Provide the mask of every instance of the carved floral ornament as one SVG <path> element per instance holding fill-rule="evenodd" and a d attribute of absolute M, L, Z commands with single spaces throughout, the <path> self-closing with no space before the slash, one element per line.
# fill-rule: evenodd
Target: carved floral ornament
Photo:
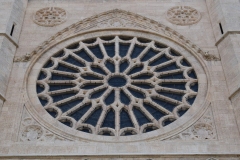
<path fill-rule="evenodd" d="M 202 55 L 203 58 L 208 61 L 219 61 L 219 58 L 206 52 L 202 50 L 186 38 L 170 28 L 166 26 L 148 18 L 129 12 L 117 9 L 109 11 L 91 17 L 76 23 L 64 29 L 56 34 L 45 41 L 32 52 L 20 57 L 15 57 L 14 60 L 16 62 L 26 62 L 30 60 L 33 56 L 37 54 L 41 54 L 45 51 L 63 40 L 77 35 L 83 33 L 87 31 L 91 31 L 105 29 L 114 29 L 118 28 L 120 30 L 126 29 L 139 30 L 150 32 L 157 34 L 161 36 L 166 37 L 181 44 L 190 51 L 194 53 Z"/>
<path fill-rule="evenodd" d="M 167 18 L 171 23 L 179 25 L 190 25 L 198 22 L 201 18 L 201 14 L 195 9 L 191 7 L 187 6 L 177 6 L 169 9 L 166 14 Z"/>
<path fill-rule="evenodd" d="M 67 15 L 65 10 L 61 8 L 57 7 L 48 7 L 41 9 L 37 11 L 34 15 L 33 19 L 36 24 L 47 27 L 52 27 L 60 24 L 66 21 Z"/>

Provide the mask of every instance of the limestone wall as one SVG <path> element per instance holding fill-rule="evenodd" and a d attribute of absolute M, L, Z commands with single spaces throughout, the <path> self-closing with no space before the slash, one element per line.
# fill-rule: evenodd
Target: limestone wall
<path fill-rule="evenodd" d="M 9 3 L 0 0 L 6 11 L 0 10 L 0 15 L 8 15 L 0 20 L 0 24 L 5 24 L 5 28 L 0 25 L 0 38 L 1 42 L 0 49 L 0 69 L 0 79 L 1 83 L 0 92 L 6 100 L 3 106 L 0 118 L 0 155 L 3 159 L 12 158 L 24 158 L 29 159 L 38 156 L 43 159 L 52 158 L 75 159 L 114 159 L 148 159 L 171 160 L 175 159 L 200 160 L 238 160 L 240 152 L 239 101 L 238 89 L 240 80 L 238 59 L 239 45 L 239 37 L 237 33 L 239 26 L 237 18 L 239 1 L 233 0 L 228 3 L 218 0 L 117 0 L 30 0 L 16 0 Z M 54 120 L 47 113 L 38 103 L 34 103 L 35 84 L 30 81 L 35 78 L 37 73 L 31 72 L 30 68 L 35 65 L 38 70 L 43 66 L 42 61 L 39 57 L 49 56 L 67 45 L 80 39 L 94 37 L 95 33 L 100 35 L 109 34 L 116 34 L 117 30 L 111 31 L 119 22 L 113 25 L 104 24 L 108 30 L 99 27 L 101 18 L 97 16 L 90 18 L 89 17 L 106 12 L 106 16 L 111 17 L 111 13 L 105 11 L 119 9 L 132 12 L 123 16 L 123 20 L 131 19 L 134 30 L 125 25 L 118 27 L 132 35 L 145 36 L 149 32 L 149 39 L 158 39 L 170 43 L 185 54 L 191 64 L 201 71 L 198 78 L 205 82 L 201 87 L 206 89 L 207 94 L 201 94 L 202 100 L 199 104 L 206 101 L 205 105 L 199 106 L 195 105 L 200 114 L 188 114 L 189 122 L 183 125 L 179 122 L 174 125 L 176 130 L 167 132 L 171 127 L 162 131 L 162 135 L 155 132 L 143 134 L 134 139 L 129 135 L 123 143 L 118 136 L 112 139 L 105 137 L 93 139 L 85 133 L 80 134 Z M 167 20 L 166 13 L 173 6 L 189 6 L 197 10 L 201 15 L 201 19 L 196 23 L 189 25 L 177 25 Z M 47 7 L 58 7 L 65 10 L 68 18 L 63 23 L 53 26 L 40 25 L 34 22 L 33 17 L 37 11 Z M 9 36 L 9 27 L 13 22 L 17 24 L 13 37 Z M 29 126 L 33 126 L 39 136 L 29 132 Z M 218 27 L 221 21 L 226 38 Z M 30 95 L 28 91 L 28 81 L 32 87 Z M 81 23 L 76 23 L 87 18 L 89 19 Z M 134 14 L 138 14 L 146 18 L 141 18 Z M 228 31 L 235 31 L 228 35 Z M 199 129 L 198 124 L 203 127 Z M 181 124 L 180 128 L 175 127 Z M 124 33 L 119 30 L 119 34 Z M 90 31 L 93 28 L 95 32 Z"/>

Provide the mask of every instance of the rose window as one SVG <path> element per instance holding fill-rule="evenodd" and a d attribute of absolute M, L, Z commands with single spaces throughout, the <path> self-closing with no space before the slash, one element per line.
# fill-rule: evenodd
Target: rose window
<path fill-rule="evenodd" d="M 173 49 L 161 43 L 142 38 L 123 36 L 116 36 L 112 37 L 100 37 L 75 43 L 61 50 L 49 59 L 43 67 L 38 77 L 37 84 L 37 91 L 39 100 L 46 111 L 55 119 L 68 126 L 83 132 L 94 134 L 110 136 L 123 136 L 139 134 L 149 132 L 166 126 L 182 117 L 192 105 L 197 95 L 198 87 L 198 83 L 197 76 L 190 64 L 182 55 Z"/>

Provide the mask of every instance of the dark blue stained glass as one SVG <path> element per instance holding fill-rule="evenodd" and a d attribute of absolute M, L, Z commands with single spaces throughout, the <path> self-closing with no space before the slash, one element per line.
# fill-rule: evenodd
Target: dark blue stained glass
<path fill-rule="evenodd" d="M 167 46 L 163 44 L 159 43 L 155 43 L 155 46 L 158 48 L 167 48 Z"/>
<path fill-rule="evenodd" d="M 64 89 L 72 88 L 75 86 L 70 84 L 71 85 L 64 85 L 60 84 L 62 85 L 58 84 L 60 85 L 49 85 L 49 91 L 54 91 Z"/>
<path fill-rule="evenodd" d="M 102 40 L 106 41 L 110 41 L 114 39 L 116 37 L 112 36 L 108 36 L 104 37 L 101 37 Z"/>
<path fill-rule="evenodd" d="M 103 75 L 107 75 L 106 74 L 99 66 L 91 66 L 92 71 L 99 73 Z"/>
<path fill-rule="evenodd" d="M 135 77 L 131 79 L 149 79 L 153 77 L 153 75 L 142 74 L 142 75 L 135 76 Z"/>
<path fill-rule="evenodd" d="M 147 39 L 141 38 L 137 38 L 137 40 L 141 43 L 150 43 L 152 41 Z"/>
<path fill-rule="evenodd" d="M 87 84 L 83 86 L 82 85 L 81 89 L 92 89 L 102 85 L 103 84 Z"/>
<path fill-rule="evenodd" d="M 158 98 L 152 98 L 153 101 L 163 107 L 171 112 L 173 111 L 173 110 L 176 106 L 176 105 L 166 101 L 162 100 Z"/>
<path fill-rule="evenodd" d="M 164 83 L 160 84 L 160 86 L 168 88 L 170 88 L 182 90 L 186 90 L 185 85 L 187 84 L 185 83 Z"/>
<path fill-rule="evenodd" d="M 60 122 L 69 127 L 71 127 L 71 122 L 69 121 L 63 121 L 65 122 L 61 121 Z"/>
<path fill-rule="evenodd" d="M 139 126 L 142 126 L 144 124 L 152 122 L 141 112 L 143 111 L 141 111 L 135 107 L 133 108 L 133 112 L 138 122 Z"/>
<path fill-rule="evenodd" d="M 100 80 L 102 79 L 97 77 L 93 75 L 88 74 L 90 75 L 82 75 L 81 77 L 87 80 Z"/>
<path fill-rule="evenodd" d="M 43 90 L 44 92 L 44 86 L 42 84 L 42 86 L 38 84 L 37 83 L 37 87 L 35 88 L 37 88 L 37 92 L 38 94 L 42 92 Z"/>
<path fill-rule="evenodd" d="M 69 49 L 75 49 L 79 48 L 79 43 L 75 43 L 70 45 L 66 48 Z"/>
<path fill-rule="evenodd" d="M 103 94 L 106 90 L 108 88 L 105 88 L 103 89 L 93 93 L 90 97 L 90 99 L 94 99 L 98 98 L 103 95 Z"/>
<path fill-rule="evenodd" d="M 141 52 L 146 48 L 138 45 L 135 45 L 131 55 L 132 60 L 133 59 L 139 56 Z"/>
<path fill-rule="evenodd" d="M 170 60 L 164 55 L 160 57 L 155 60 L 148 65 L 150 66 L 155 66 L 168 61 Z"/>
<path fill-rule="evenodd" d="M 47 99 L 43 99 L 39 97 L 39 100 L 42 105 L 43 106 L 44 106 L 48 103 Z"/>
<path fill-rule="evenodd" d="M 194 83 L 196 84 L 191 84 L 190 86 L 190 90 L 191 89 L 196 92 L 198 92 L 198 83 Z"/>
<path fill-rule="evenodd" d="M 130 44 L 121 44 L 120 42 L 119 47 L 119 54 L 121 57 L 125 57 L 127 53 L 130 46 Z"/>
<path fill-rule="evenodd" d="M 119 76 L 117 76 L 110 78 L 108 81 L 109 85 L 110 85 L 114 87 L 120 87 L 124 86 L 127 82 L 128 81 L 124 78 Z"/>
<path fill-rule="evenodd" d="M 102 108 L 99 108 L 95 110 L 88 118 L 85 122 L 86 123 L 93 125 L 91 126 L 96 126 L 97 123 L 102 111 Z"/>
<path fill-rule="evenodd" d="M 89 47 L 89 49 L 97 58 L 102 59 L 103 57 L 103 55 L 101 50 L 99 46 L 100 45 L 95 45 L 97 46 Z"/>
<path fill-rule="evenodd" d="M 114 73 L 115 71 L 115 66 L 113 62 L 107 61 L 106 61 L 105 65 L 108 69 L 110 72 Z"/>
<path fill-rule="evenodd" d="M 143 106 L 147 109 L 149 113 L 151 113 L 152 116 L 157 120 L 158 120 L 164 116 L 167 115 L 163 113 L 156 108 L 149 104 L 145 103 L 143 103 Z"/>
<path fill-rule="evenodd" d="M 183 94 L 172 93 L 168 92 L 158 92 L 159 94 L 173 99 L 180 101 L 182 101 Z"/>
<path fill-rule="evenodd" d="M 163 126 L 166 126 L 170 124 L 176 120 L 172 120 L 168 119 L 163 122 Z"/>
<path fill-rule="evenodd" d="M 137 72 L 140 72 L 143 68 L 143 66 L 133 66 L 135 67 L 131 70 L 130 71 L 127 75 L 129 75 L 133 74 Z"/>
<path fill-rule="evenodd" d="M 53 57 L 57 58 L 55 57 L 63 57 L 65 54 L 63 50 L 60 51 L 53 56 Z"/>
<path fill-rule="evenodd" d="M 196 98 L 196 96 L 192 96 L 194 97 L 188 97 L 187 102 L 188 100 L 188 102 L 191 106 L 194 102 Z"/>
<path fill-rule="evenodd" d="M 115 45 L 113 44 L 104 44 L 105 49 L 109 57 L 114 57 L 115 53 Z"/>
<path fill-rule="evenodd" d="M 82 41 L 83 43 L 90 44 L 96 42 L 97 39 L 95 38 L 91 39 L 89 39 Z"/>
<path fill-rule="evenodd" d="M 61 64 L 58 64 L 58 67 L 54 70 L 64 71 L 65 72 L 78 73 L 78 71 L 69 67 L 65 66 Z"/>
<path fill-rule="evenodd" d="M 181 69 L 175 64 L 177 63 L 173 63 L 169 65 L 155 70 L 157 72 L 171 71 L 172 70 Z"/>
<path fill-rule="evenodd" d="M 105 100 L 104 100 L 106 105 L 109 105 L 113 103 L 115 99 L 115 90 L 112 90 L 108 96 L 107 96 Z"/>
<path fill-rule="evenodd" d="M 137 76 L 136 76 L 133 78 L 131 79 L 150 79 L 153 75 L 142 74 Z"/>
<path fill-rule="evenodd" d="M 60 75 L 52 73 L 51 80 L 73 80 L 77 78 L 72 77 L 68 76 L 70 77 L 64 75 Z"/>
<path fill-rule="evenodd" d="M 145 98 L 145 96 L 142 92 L 134 90 L 135 89 L 128 88 L 128 89 L 132 95 L 136 97 L 137 98 L 143 98 L 141 99 Z"/>
<path fill-rule="evenodd" d="M 43 74 L 45 73 L 41 71 L 38 77 L 38 80 L 42 80 L 46 78 L 46 74 Z"/>
<path fill-rule="evenodd" d="M 80 131 L 87 133 L 91 133 L 90 130 L 91 129 L 85 128 L 81 129 Z"/>
<path fill-rule="evenodd" d="M 154 87 L 149 84 L 147 84 L 141 83 L 143 84 L 139 84 L 135 83 L 137 84 L 133 83 L 131 84 L 134 85 L 140 88 L 146 89 L 150 89 Z"/>
<path fill-rule="evenodd" d="M 133 38 L 134 37 L 127 36 L 123 35 L 125 36 L 120 36 L 118 37 L 122 40 L 129 41 L 127 40 L 132 40 Z"/>
<path fill-rule="evenodd" d="M 54 63 L 50 60 L 42 67 L 44 68 L 48 68 L 52 67 Z"/>
<path fill-rule="evenodd" d="M 189 61 L 188 63 L 184 58 L 181 63 L 184 67 L 185 66 L 190 67 Z"/>
<path fill-rule="evenodd" d="M 143 62 L 148 60 L 157 54 L 159 52 L 157 52 L 152 49 L 150 49 L 144 56 L 141 60 Z"/>
<path fill-rule="evenodd" d="M 130 64 L 126 61 L 125 61 L 121 63 L 120 66 L 120 71 L 121 73 L 125 71 L 129 65 Z"/>
<path fill-rule="evenodd" d="M 80 120 L 81 117 L 90 109 L 91 105 L 92 104 L 87 104 L 83 105 L 80 109 L 69 115 L 69 116 L 73 117 L 76 121 Z"/>
<path fill-rule="evenodd" d="M 89 55 L 88 55 L 84 49 L 82 49 L 79 51 L 74 52 L 74 53 L 83 59 L 89 62 L 93 62 L 93 61 Z"/>
<path fill-rule="evenodd" d="M 109 127 L 114 129 L 115 127 L 115 114 L 113 110 L 111 109 L 107 114 L 105 118 L 101 127 Z"/>
<path fill-rule="evenodd" d="M 126 134 L 123 136 L 128 136 L 135 135 L 131 132 L 129 131 L 124 133 Z"/>
<path fill-rule="evenodd" d="M 128 113 L 123 109 L 120 114 L 120 128 L 130 127 L 134 127 L 130 117 Z"/>
<path fill-rule="evenodd" d="M 103 132 L 103 134 L 101 135 L 106 136 L 111 136 L 110 132 Z"/>
<path fill-rule="evenodd" d="M 172 49 L 171 48 L 170 53 L 172 56 L 179 56 L 180 54 L 174 50 Z"/>
<path fill-rule="evenodd" d="M 58 117 L 57 116 L 57 112 L 55 111 L 45 110 L 54 118 Z"/>
<path fill-rule="evenodd" d="M 147 129 L 146 127 L 145 133 L 150 132 L 156 130 L 156 129 L 151 128 L 153 127 L 148 127 Z"/>
<path fill-rule="evenodd" d="M 129 105 L 130 101 L 129 97 L 125 94 L 125 92 L 121 90 L 120 93 L 120 100 L 123 104 L 128 105 Z"/>
<path fill-rule="evenodd" d="M 188 111 L 188 109 L 180 109 L 178 112 L 178 114 L 180 117 Z"/>
<path fill-rule="evenodd" d="M 70 55 L 68 55 L 70 56 L 66 59 L 64 61 L 79 67 L 83 67 L 86 66 L 74 58 Z"/>
<path fill-rule="evenodd" d="M 65 94 L 54 95 L 50 96 L 53 98 L 53 102 L 55 102 L 68 98 L 76 95 L 78 93 L 63 93 Z"/>
<path fill-rule="evenodd" d="M 194 79 L 197 79 L 197 77 L 194 71 L 192 69 L 192 72 L 191 70 L 189 74 L 188 72 L 188 76 Z"/>
<path fill-rule="evenodd" d="M 63 111 L 61 112 L 65 112 L 77 105 L 82 102 L 83 99 L 77 99 L 73 100 L 64 104 L 60 105 L 57 106 Z"/>
<path fill-rule="evenodd" d="M 184 75 L 183 77 L 183 72 L 179 72 L 181 73 L 177 73 L 165 75 L 161 75 L 161 79 L 185 79 Z"/>

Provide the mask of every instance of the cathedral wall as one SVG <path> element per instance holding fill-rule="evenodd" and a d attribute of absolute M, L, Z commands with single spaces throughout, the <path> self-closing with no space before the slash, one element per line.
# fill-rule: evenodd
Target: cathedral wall
<path fill-rule="evenodd" d="M 83 0 L 29 0 L 27 5 L 26 12 L 23 11 L 27 1 L 16 0 L 14 6 L 20 5 L 18 9 L 14 9 L 14 12 L 9 10 L 6 14 L 18 15 L 18 17 L 0 20 L 0 23 L 4 23 L 8 27 L 13 21 L 18 24 L 15 26 L 21 26 L 23 15 L 24 16 L 22 28 L 16 28 L 16 33 L 11 40 L 3 36 L 1 38 L 0 54 L 5 53 L 1 56 L 0 63 L 0 68 L 6 68 L 0 71 L 0 80 L 1 82 L 0 91 L 4 96 L 6 91 L 5 101 L 0 116 L 0 155 L 3 158 L 20 158 L 33 159 L 37 156 L 43 159 L 51 158 L 80 159 L 97 159 L 101 156 L 102 159 L 136 159 L 169 160 L 181 159 L 192 160 L 205 160 L 209 158 L 214 158 L 208 160 L 239 160 L 240 142 L 240 135 L 237 123 L 240 124 L 238 104 L 239 102 L 238 94 L 234 94 L 233 98 L 229 100 L 229 96 L 234 93 L 240 81 L 239 73 L 238 54 L 240 44 L 238 35 L 229 35 L 216 46 L 217 41 L 222 37 L 218 21 L 221 20 L 224 30 L 236 30 L 237 26 L 228 25 L 230 21 L 236 21 L 236 16 L 226 22 L 224 17 L 230 14 L 231 6 L 224 3 L 224 11 L 220 11 L 221 7 L 219 1 L 201 0 L 127 0 L 93 0 L 89 1 Z M 164 138 L 159 137 L 153 134 L 145 140 L 140 140 L 131 142 L 131 135 L 128 142 L 114 142 L 104 141 L 104 136 L 101 141 L 97 141 L 81 138 L 73 138 L 67 134 L 69 129 L 64 126 L 61 132 L 57 132 L 47 123 L 43 124 L 31 109 L 34 108 L 27 97 L 25 86 L 28 76 L 27 70 L 39 54 L 34 55 L 32 59 L 24 61 L 13 61 L 14 56 L 19 57 L 30 54 L 45 41 L 65 28 L 75 23 L 84 19 L 113 9 L 121 9 L 144 16 L 165 25 L 179 33 L 203 50 L 216 57 L 221 59 L 221 61 L 206 61 L 200 53 L 193 56 L 187 56 L 194 63 L 198 63 L 194 58 L 202 62 L 202 66 L 207 72 L 207 78 L 203 80 L 208 84 L 208 92 L 206 99 L 209 103 L 204 111 L 195 118 L 194 122 L 184 129 L 177 130 L 176 133 Z M 190 6 L 198 10 L 201 14 L 201 20 L 195 24 L 183 26 L 174 24 L 170 22 L 166 19 L 166 13 L 168 9 L 175 6 Z M 59 7 L 66 10 L 67 18 L 65 22 L 59 25 L 51 27 L 42 26 L 34 23 L 33 18 L 36 11 L 46 7 Z M 197 124 L 207 123 L 214 135 L 202 140 L 201 136 L 206 136 L 205 132 L 201 134 L 202 129 L 199 134 L 200 139 L 189 137 L 187 135 L 195 135 L 194 130 Z M 34 140 L 24 139 L 28 133 L 24 130 L 31 125 L 40 126 L 42 132 L 41 139 Z M 77 36 L 59 43 L 58 47 L 49 49 L 52 52 L 56 51 L 65 45 L 78 38 Z M 50 116 L 46 115 L 42 110 L 37 108 L 38 113 L 48 120 Z M 0 28 L 0 32 L 9 33 L 9 27 Z M 94 36 L 94 34 L 88 33 L 84 38 Z M 151 34 L 150 39 L 154 39 L 157 35 Z M 60 125 L 52 120 L 56 127 Z M 231 0 L 231 3 L 237 3 L 237 1 Z M 182 52 L 184 47 L 178 47 Z M 98 32 L 100 36 L 104 32 Z M 134 34 L 134 32 L 129 31 L 129 33 Z M 171 40 L 171 36 L 166 39 Z M 174 43 L 179 43 L 175 39 Z"/>

